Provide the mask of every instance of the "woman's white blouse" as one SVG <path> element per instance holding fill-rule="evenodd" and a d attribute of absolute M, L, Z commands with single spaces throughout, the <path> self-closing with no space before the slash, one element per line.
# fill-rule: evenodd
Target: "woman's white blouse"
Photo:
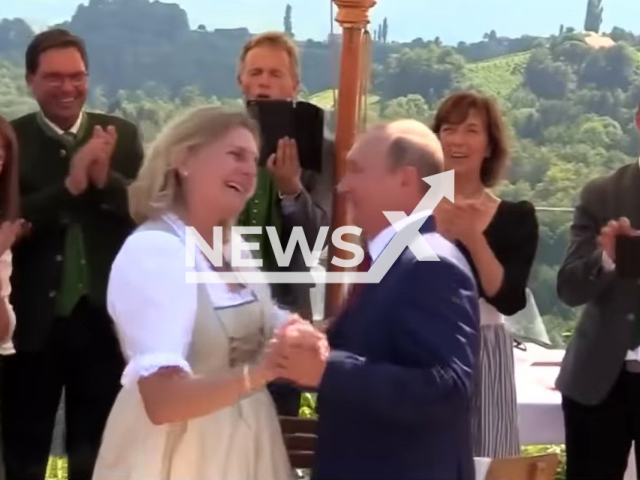
<path fill-rule="evenodd" d="M 157 230 L 137 231 L 125 241 L 112 266 L 107 293 L 107 307 L 115 323 L 128 362 L 122 377 L 122 383 L 125 387 L 135 385 L 140 377 L 151 375 L 160 368 L 168 366 L 178 366 L 187 372 L 192 373 L 186 358 L 196 315 L 198 284 L 186 282 L 186 272 L 191 271 L 213 270 L 196 257 L 196 268 L 186 266 L 186 249 L 182 239 L 169 233 Z M 224 283 L 207 283 L 206 288 L 215 307 L 226 307 L 240 304 L 254 299 L 253 289 L 248 287 L 236 292 L 230 291 Z M 289 313 L 275 307 L 272 315 L 274 327 L 287 319 Z"/>

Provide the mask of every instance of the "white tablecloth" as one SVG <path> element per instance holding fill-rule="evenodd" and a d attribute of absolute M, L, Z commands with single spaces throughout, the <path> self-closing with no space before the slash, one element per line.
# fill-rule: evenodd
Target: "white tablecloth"
<path fill-rule="evenodd" d="M 555 389 L 554 384 L 559 371 L 559 367 L 564 351 L 556 350 L 548 351 L 532 345 L 527 345 L 527 353 L 515 351 L 516 367 L 516 382 L 521 445 L 565 444 L 565 437 L 563 415 L 561 404 L 561 394 Z M 636 480 L 635 458 L 632 448 L 625 480 Z"/>

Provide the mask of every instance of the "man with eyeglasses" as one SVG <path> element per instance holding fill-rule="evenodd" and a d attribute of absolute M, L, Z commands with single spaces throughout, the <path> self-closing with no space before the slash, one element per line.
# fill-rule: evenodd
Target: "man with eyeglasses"
<path fill-rule="evenodd" d="M 22 216 L 32 225 L 29 234 L 15 246 L 11 301 L 16 312 L 15 353 L 4 358 L 1 391 L 2 442 L 8 480 L 40 480 L 45 477 L 57 409 L 64 387 L 66 412 L 66 448 L 69 459 L 68 479 L 87 480 L 91 478 L 104 426 L 119 390 L 124 361 L 104 302 L 110 266 L 121 245 L 134 226 L 128 212 L 126 184 L 137 175 L 142 159 L 142 148 L 137 128 L 132 123 L 112 116 L 84 111 L 88 88 L 88 61 L 83 40 L 62 29 L 52 29 L 37 35 L 26 50 L 26 80 L 40 110 L 12 121 L 18 139 L 20 154 L 20 205 Z"/>

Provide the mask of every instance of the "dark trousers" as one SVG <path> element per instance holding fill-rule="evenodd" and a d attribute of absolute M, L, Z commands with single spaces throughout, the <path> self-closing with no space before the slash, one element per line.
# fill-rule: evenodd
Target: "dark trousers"
<path fill-rule="evenodd" d="M 268 385 L 268 389 L 274 401 L 278 415 L 281 416 L 298 417 L 301 403 L 301 391 L 289 383 L 280 381 L 278 382 L 273 382 Z"/>
<path fill-rule="evenodd" d="M 611 391 L 604 401 L 595 406 L 586 406 L 563 396 L 563 406 L 566 436 L 567 471 L 566 480 L 622 480 L 626 470 L 632 442 L 635 442 L 635 451 L 636 463 L 640 466 L 639 458 L 640 428 L 640 374 L 623 371 L 615 383 Z"/>
<path fill-rule="evenodd" d="M 42 480 L 45 476 L 50 450 L 55 419 L 63 386 L 65 390 L 66 446 L 69 459 L 68 480 L 90 480 L 98 452 L 105 424 L 120 387 L 120 379 L 124 363 L 110 318 L 104 309 L 96 307 L 83 298 L 68 318 L 56 318 L 47 345 L 39 352 L 21 352 L 5 358 L 0 389 L 2 398 L 1 413 L 3 450 L 6 467 L 7 480 Z"/>

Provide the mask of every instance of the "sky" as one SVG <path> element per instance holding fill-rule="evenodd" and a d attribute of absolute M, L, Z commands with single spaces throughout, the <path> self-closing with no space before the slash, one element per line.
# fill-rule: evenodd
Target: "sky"
<path fill-rule="evenodd" d="M 374 27 L 388 16 L 390 41 L 409 41 L 415 38 L 432 39 L 438 36 L 447 44 L 455 44 L 459 41 L 473 42 L 481 40 L 484 33 L 494 29 L 500 36 L 517 37 L 525 34 L 545 36 L 557 32 L 560 24 L 581 29 L 583 25 L 587 0 L 449 0 L 438 2 L 431 0 L 378 0 L 371 12 L 371 22 Z M 293 7 L 293 27 L 297 38 L 325 39 L 330 31 L 331 23 L 331 0 L 178 0 L 170 3 L 178 3 L 187 13 L 192 29 L 203 23 L 209 29 L 246 26 L 253 32 L 283 28 L 283 13 L 288 2 Z M 89 0 L 0 0 L 0 18 L 22 17 L 38 28 L 42 28 L 49 24 L 70 19 L 79 3 L 87 4 Z M 640 0 L 603 0 L 604 10 L 603 30 L 608 32 L 614 25 L 640 33 Z"/>

